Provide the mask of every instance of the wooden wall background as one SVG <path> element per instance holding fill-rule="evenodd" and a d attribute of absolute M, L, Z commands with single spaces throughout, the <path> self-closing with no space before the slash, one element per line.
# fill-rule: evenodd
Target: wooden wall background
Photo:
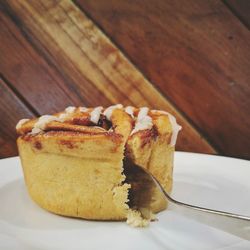
<path fill-rule="evenodd" d="M 64 0 L 1 0 L 0 31 L 0 110 L 1 117 L 0 126 L 0 158 L 17 155 L 15 143 L 15 125 L 19 119 L 56 112 L 70 105 L 91 106 L 101 105 L 106 106 L 116 102 L 126 105 L 145 106 L 167 110 L 174 114 L 183 128 L 178 141 L 177 150 L 224 155 L 249 159 L 250 155 L 250 35 L 249 31 L 250 17 L 250 1 L 246 0 L 173 1 L 169 0 L 78 0 L 74 1 Z"/>

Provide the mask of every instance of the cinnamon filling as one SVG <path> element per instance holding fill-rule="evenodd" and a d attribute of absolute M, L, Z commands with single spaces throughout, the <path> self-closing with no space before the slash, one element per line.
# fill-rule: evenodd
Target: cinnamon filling
<path fill-rule="evenodd" d="M 104 129 L 109 130 L 112 126 L 111 120 L 110 122 L 102 113 L 98 122 L 97 126 L 104 128 Z"/>
<path fill-rule="evenodd" d="M 154 185 L 153 181 L 150 176 L 146 173 L 145 173 L 143 169 L 135 164 L 129 159 L 125 158 L 123 166 L 124 168 L 124 173 L 126 177 L 125 182 L 131 185 L 128 196 L 129 200 L 128 205 L 131 209 L 135 210 L 139 210 L 142 214 L 143 218 L 150 219 L 150 206 L 152 199 L 152 193 Z"/>
<path fill-rule="evenodd" d="M 89 117 L 84 117 L 80 118 L 78 117 L 74 117 L 70 123 L 74 125 L 89 126 L 97 126 L 102 128 L 106 130 L 108 130 L 112 127 L 112 123 L 102 114 L 101 114 L 97 124 L 93 123 L 90 119 Z"/>

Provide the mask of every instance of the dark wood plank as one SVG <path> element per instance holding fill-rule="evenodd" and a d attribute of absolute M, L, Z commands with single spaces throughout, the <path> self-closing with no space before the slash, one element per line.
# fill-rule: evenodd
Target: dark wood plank
<path fill-rule="evenodd" d="M 8 157 L 12 156 L 17 155 L 16 140 L 16 136 L 15 127 L 18 121 L 23 118 L 30 118 L 34 116 L 33 112 L 26 107 L 25 105 L 15 94 L 8 86 L 1 77 L 0 80 L 0 103 L 1 111 L 0 134 L 0 158 Z"/>
<path fill-rule="evenodd" d="M 84 0 L 76 0 L 79 7 L 101 27 L 104 31 L 138 67 L 176 107 L 182 111 L 222 154 L 232 156 L 250 158 L 250 118 L 249 114 L 250 100 L 250 34 L 246 27 L 238 20 L 222 2 L 214 0 L 207 1 L 185 0 L 174 1 L 166 0 L 157 0 L 153 2 L 149 0 L 127 1 L 118 0 L 112 1 Z"/>
<path fill-rule="evenodd" d="M 223 0 L 223 1 L 230 9 L 241 21 L 242 22 L 250 29 L 250 1 L 248 0 Z"/>
<path fill-rule="evenodd" d="M 0 66 L 2 74 L 11 82 L 14 84 L 14 88 L 23 96 L 24 96 L 31 105 L 41 114 L 52 113 L 61 110 L 70 105 L 90 105 L 98 102 L 88 93 L 93 93 L 93 96 L 100 95 L 95 89 L 85 89 L 86 80 L 83 79 L 79 80 L 78 86 L 70 81 L 73 80 L 66 77 L 61 70 L 61 61 L 56 69 L 53 65 L 53 62 L 47 62 L 43 57 L 43 51 L 37 51 L 27 39 L 32 39 L 32 37 L 25 37 L 19 29 L 21 26 L 16 18 L 16 25 L 7 14 L 10 11 L 3 6 L 0 17 L 0 35 L 1 39 L 0 48 Z M 108 103 L 108 100 L 100 96 L 100 101 Z M 44 48 L 46 51 L 46 46 Z"/>
<path fill-rule="evenodd" d="M 69 0 L 62 1 L 5 1 L 5 7 L 17 24 L 21 27 L 24 33 L 32 43 L 35 48 L 42 53 L 47 62 L 63 74 L 64 78 L 70 80 L 70 86 L 78 91 L 80 96 L 83 96 L 87 103 L 94 106 L 99 105 L 105 106 L 111 103 L 120 103 L 138 106 L 148 106 L 153 108 L 164 109 L 168 110 L 175 115 L 183 127 L 183 132 L 180 137 L 179 143 L 177 148 L 180 150 L 211 153 L 217 152 L 202 136 L 182 114 L 176 110 L 162 94 L 152 85 L 143 76 L 92 22 Z M 46 91 L 39 91 L 41 98 L 45 98 L 49 103 L 53 97 L 56 101 L 59 97 L 62 101 L 61 107 L 64 103 L 66 98 L 58 92 L 54 97 L 47 96 Z M 13 60 L 5 70 L 9 73 Z M 51 83 L 45 90 L 54 88 L 54 84 Z M 51 70 L 46 68 L 47 76 L 50 75 Z M 28 99 L 32 104 L 37 101 L 33 99 Z M 32 82 L 36 81 L 36 77 L 28 80 Z M 41 59 L 39 59 L 43 68 L 45 67 Z M 23 48 L 20 48 L 22 54 L 24 54 Z M 30 60 L 28 54 L 24 57 Z M 21 79 L 21 83 L 28 79 Z M 60 105 L 55 104 L 59 110 Z M 36 86 L 32 91 L 36 92 Z M 23 87 L 17 90 L 22 91 Z M 30 62 L 24 65 L 28 66 Z M 36 106 L 40 107 L 41 103 Z"/>

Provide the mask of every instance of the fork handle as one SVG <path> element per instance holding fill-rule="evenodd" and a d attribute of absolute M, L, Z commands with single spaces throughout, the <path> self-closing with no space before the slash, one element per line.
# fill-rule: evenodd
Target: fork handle
<path fill-rule="evenodd" d="M 190 218 L 205 224 L 222 230 L 226 232 L 230 233 L 246 240 L 250 240 L 250 218 L 248 217 L 221 211 L 195 206 L 177 201 L 171 198 L 171 200 L 167 199 L 171 202 L 170 208 L 171 206 L 175 212 L 176 211 L 182 214 L 186 215 Z"/>
<path fill-rule="evenodd" d="M 200 222 L 219 229 L 237 236 L 246 240 L 250 240 L 250 217 L 222 211 L 210 209 L 189 204 L 178 201 L 172 198 L 163 188 L 153 176 L 154 180 L 158 186 L 162 191 L 167 199 L 171 204 L 174 209 L 173 210 L 181 213 L 182 214 L 188 215 L 188 217 Z"/>

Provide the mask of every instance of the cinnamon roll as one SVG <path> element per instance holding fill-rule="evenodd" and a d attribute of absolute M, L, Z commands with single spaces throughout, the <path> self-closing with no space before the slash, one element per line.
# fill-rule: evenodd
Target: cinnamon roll
<path fill-rule="evenodd" d="M 124 107 L 120 104 L 106 108 L 100 107 L 91 108 L 79 107 L 68 107 L 62 112 L 51 115 L 45 115 L 35 119 L 23 119 L 17 124 L 16 129 L 18 136 L 17 143 L 27 189 L 32 199 L 43 208 L 56 214 L 93 220 L 125 220 L 133 226 L 146 226 L 153 217 L 151 213 L 156 213 L 166 208 L 167 204 L 161 193 L 151 185 L 147 179 L 138 169 L 137 165 L 147 169 L 157 178 L 166 190 L 170 192 L 172 187 L 173 157 L 178 132 L 180 128 L 173 116 L 166 112 L 146 108 Z"/>

